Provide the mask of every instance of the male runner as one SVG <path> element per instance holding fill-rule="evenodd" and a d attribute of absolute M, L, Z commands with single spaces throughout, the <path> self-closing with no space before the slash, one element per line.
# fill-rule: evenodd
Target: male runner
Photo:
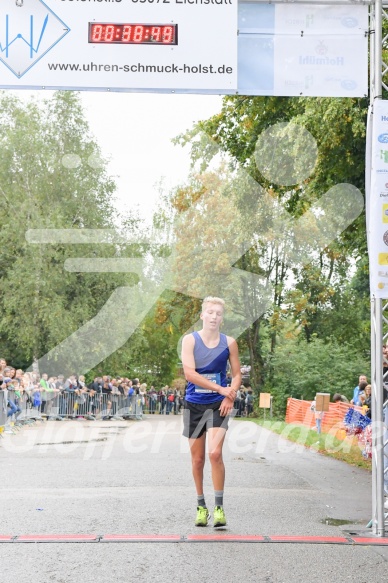
<path fill-rule="evenodd" d="M 188 382 L 185 400 L 183 435 L 189 439 L 192 462 L 192 470 L 197 493 L 197 507 L 196 526 L 206 526 L 210 516 L 205 501 L 203 489 L 203 471 L 205 459 L 206 434 L 215 496 L 214 527 L 222 527 L 226 525 L 226 519 L 223 507 L 223 497 L 225 477 L 225 469 L 222 456 L 222 449 L 228 424 L 229 416 L 232 410 L 237 390 L 241 383 L 241 375 L 237 344 L 234 339 L 219 332 L 223 319 L 225 301 L 220 298 L 208 296 L 203 300 L 201 318 L 203 322 L 203 330 L 184 336 L 182 344 L 182 361 L 185 375 Z M 226 371 L 228 359 L 231 367 L 232 377 L 231 387 L 227 387 Z"/>

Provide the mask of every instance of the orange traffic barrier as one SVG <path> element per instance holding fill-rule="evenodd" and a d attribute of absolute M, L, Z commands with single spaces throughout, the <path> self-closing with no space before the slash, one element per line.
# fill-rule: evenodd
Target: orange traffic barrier
<path fill-rule="evenodd" d="M 350 406 L 361 413 L 363 412 L 361 407 L 351 405 L 348 403 L 339 402 L 329 404 L 329 411 L 325 412 L 323 417 L 321 426 L 324 433 L 335 431 L 335 436 L 339 439 L 345 439 L 347 435 L 344 428 L 343 419 Z M 308 401 L 289 398 L 287 402 L 286 418 L 285 419 L 286 423 L 296 424 L 300 424 L 311 428 L 315 428 L 315 416 L 314 411 L 311 411 L 311 405 L 312 401 Z"/>

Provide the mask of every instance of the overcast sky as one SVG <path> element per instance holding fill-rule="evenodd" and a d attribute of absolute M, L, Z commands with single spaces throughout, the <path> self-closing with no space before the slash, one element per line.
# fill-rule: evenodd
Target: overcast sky
<path fill-rule="evenodd" d="M 167 188 L 172 187 L 185 180 L 188 174 L 190 164 L 189 149 L 173 145 L 171 141 L 174 137 L 192 127 L 193 123 L 211 116 L 220 111 L 222 103 L 221 96 L 117 93 L 98 93 L 82 92 L 82 100 L 91 129 L 102 149 L 103 155 L 110 159 L 109 168 L 111 174 L 116 177 L 118 188 L 117 196 L 119 208 L 138 208 L 142 216 L 150 217 L 152 208 L 158 200 L 157 185 L 162 177 Z"/>
<path fill-rule="evenodd" d="M 189 149 L 171 144 L 173 138 L 191 128 L 195 122 L 208 118 L 220 111 L 222 104 L 222 97 L 213 95 L 153 94 L 90 92 L 80 92 L 84 109 L 90 128 L 101 148 L 103 156 L 109 160 L 109 172 L 115 179 L 117 186 L 117 206 L 120 210 L 137 209 L 144 218 L 151 219 L 152 209 L 158 201 L 158 191 L 157 186 L 162 178 L 167 189 L 175 186 L 185 180 L 189 172 L 190 164 Z M 31 96 L 44 97 L 52 92 L 34 91 L 14 91 L 20 97 L 28 100 Z"/>

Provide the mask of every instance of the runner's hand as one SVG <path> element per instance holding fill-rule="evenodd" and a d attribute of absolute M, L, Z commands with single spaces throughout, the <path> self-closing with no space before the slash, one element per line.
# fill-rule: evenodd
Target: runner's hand
<path fill-rule="evenodd" d="M 236 397 L 236 391 L 230 387 L 222 387 L 222 390 L 219 391 L 220 394 L 226 398 L 230 399 L 233 403 Z"/>
<path fill-rule="evenodd" d="M 224 398 L 221 403 L 219 410 L 220 410 L 220 414 L 222 417 L 226 417 L 228 415 L 232 412 L 234 407 L 234 403 L 231 399 L 227 398 Z"/>

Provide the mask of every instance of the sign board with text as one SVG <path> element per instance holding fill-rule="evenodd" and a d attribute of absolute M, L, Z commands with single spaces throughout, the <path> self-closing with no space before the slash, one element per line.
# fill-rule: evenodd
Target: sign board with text
<path fill-rule="evenodd" d="M 237 0 L 0 0 L 0 88 L 33 88 L 206 93 L 260 95 L 289 95 L 362 96 L 367 93 L 368 6 L 356 5 L 326 6 L 313 3 L 288 6 L 284 4 L 241 2 Z"/>
<path fill-rule="evenodd" d="M 371 183 L 367 209 L 367 223 L 370 281 L 371 294 L 378 298 L 388 298 L 388 292 L 388 100 L 376 100 L 373 105 L 372 132 Z"/>
<path fill-rule="evenodd" d="M 17 6 L 15 0 L 1 0 L 0 25 L 1 59 L 6 67 L 2 69 L 2 83 L 18 86 L 83 87 L 89 88 L 132 89 L 139 88 L 168 89 L 181 88 L 231 91 L 237 87 L 237 0 L 208 0 L 208 4 L 190 5 L 181 0 L 148 0 L 142 3 L 138 0 L 130 0 L 103 2 L 87 2 L 78 0 L 23 0 L 23 6 Z"/>

